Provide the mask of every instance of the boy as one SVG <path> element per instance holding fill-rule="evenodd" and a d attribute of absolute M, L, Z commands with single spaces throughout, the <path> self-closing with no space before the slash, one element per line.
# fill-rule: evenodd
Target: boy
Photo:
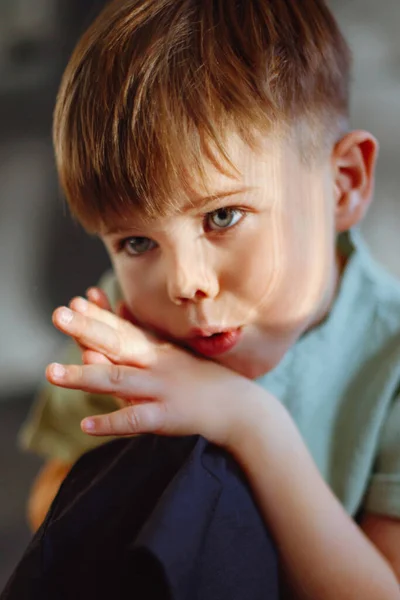
<path fill-rule="evenodd" d="M 324 1 L 249 0 L 245 3 L 180 0 L 112 3 L 81 40 L 65 73 L 56 107 L 54 136 L 58 169 L 72 211 L 89 232 L 98 234 L 107 246 L 124 300 L 124 321 L 106 310 L 106 298 L 94 289 L 89 304 L 78 298 L 54 314 L 55 325 L 76 340 L 83 350 L 84 368 L 49 366 L 47 379 L 61 387 L 120 397 L 129 405 L 106 416 L 83 421 L 83 430 L 93 435 L 130 435 L 147 431 L 174 436 L 198 433 L 229 450 L 242 466 L 254 490 L 266 522 L 272 530 L 291 580 L 311 598 L 399 598 L 395 575 L 400 578 L 399 428 L 400 286 L 376 266 L 352 229 L 361 221 L 372 198 L 377 142 L 369 132 L 348 130 L 349 55 L 347 47 Z M 282 515 L 292 514 L 301 526 L 301 548 L 293 538 L 293 523 Z M 358 517 L 361 529 L 356 528 L 325 485 L 326 481 L 351 517 Z M 52 474 L 45 471 L 42 490 Z M 306 445 L 320 472 L 315 472 Z M 44 409 L 51 415 L 52 398 Z"/>

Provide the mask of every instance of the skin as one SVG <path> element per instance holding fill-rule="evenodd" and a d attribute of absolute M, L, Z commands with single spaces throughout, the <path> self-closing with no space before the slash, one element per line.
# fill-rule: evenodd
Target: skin
<path fill-rule="evenodd" d="M 189 337 L 191 329 L 216 326 L 221 329 L 243 326 L 243 334 L 239 344 L 230 352 L 216 358 L 218 362 L 250 378 L 255 378 L 271 370 L 304 331 L 326 314 L 332 301 L 338 279 L 338 271 L 335 257 L 334 188 L 332 184 L 332 170 L 329 160 L 308 169 L 302 165 L 297 154 L 287 142 L 268 139 L 263 141 L 262 150 L 255 152 L 234 136 L 229 146 L 231 159 L 241 174 L 233 178 L 221 173 L 210 165 L 206 182 L 193 193 L 192 207 L 182 198 L 181 211 L 166 218 L 155 219 L 148 223 L 135 214 L 124 228 L 110 233 L 106 231 L 101 233 L 129 308 L 141 325 L 175 341 Z M 138 237 L 146 238 L 157 246 L 147 252 L 134 257 L 130 252 Z M 217 228 L 223 213 L 210 215 L 211 211 L 225 208 L 237 211 L 231 214 L 233 227 Z M 204 202 L 204 198 L 220 193 L 231 195 Z M 123 251 L 118 251 L 124 238 L 126 242 Z"/>
<path fill-rule="evenodd" d="M 44 465 L 36 479 L 31 490 L 27 508 L 27 516 L 28 522 L 32 530 L 35 531 L 40 527 L 45 518 L 49 508 L 62 482 L 68 473 L 72 465 L 67 464 L 57 459 L 53 459 Z"/>
<path fill-rule="evenodd" d="M 385 519 L 385 532 L 374 536 L 371 532 L 380 518 L 365 517 L 365 531 L 374 542 L 375 546 L 347 515 L 320 476 L 291 417 L 278 400 L 250 380 L 272 369 L 303 332 L 324 318 L 332 304 L 339 280 L 341 263 L 335 251 L 335 236 L 360 222 L 371 202 L 377 147 L 376 140 L 366 132 L 358 131 L 345 135 L 319 164 L 307 168 L 285 144 L 268 139 L 260 153 L 254 153 L 232 139 L 231 155 L 241 174 L 236 180 L 211 170 L 206 189 L 198 188 L 198 194 L 250 188 L 200 208 L 199 197 L 188 211 L 182 198 L 182 210 L 176 215 L 147 223 L 134 214 L 128 229 L 101 232 L 127 301 L 121 317 L 80 298 L 55 311 L 53 321 L 58 328 L 78 342 L 83 349 L 84 366 L 50 365 L 46 371 L 49 381 L 62 387 L 111 394 L 123 399 L 125 406 L 111 414 L 84 419 L 82 429 L 92 435 L 122 435 L 151 432 L 163 435 L 200 434 L 231 452 L 244 469 L 266 522 L 275 536 L 286 570 L 298 597 L 330 600 L 334 598 L 400 599 L 395 571 L 398 575 L 399 522 Z M 193 327 L 243 327 L 242 339 L 234 349 L 212 361 L 194 355 L 180 346 Z M 206 213 L 230 206 L 248 213 L 236 226 L 216 232 L 204 226 Z M 120 242 L 133 236 L 146 237 L 156 244 L 139 258 L 126 252 L 139 241 Z M 296 528 L 302 545 L 293 544 L 293 532 Z M 298 458 L 293 466 L 293 451 Z"/>

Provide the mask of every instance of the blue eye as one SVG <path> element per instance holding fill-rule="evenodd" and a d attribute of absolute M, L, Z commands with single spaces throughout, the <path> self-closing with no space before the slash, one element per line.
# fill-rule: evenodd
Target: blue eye
<path fill-rule="evenodd" d="M 242 219 L 244 215 L 242 210 L 237 209 L 233 208 L 221 208 L 206 215 L 207 227 L 212 230 L 218 230 L 227 229 L 235 225 Z"/>
<path fill-rule="evenodd" d="M 145 237 L 131 237 L 121 241 L 120 248 L 124 251 L 131 256 L 137 256 L 142 255 L 154 249 L 157 245 L 154 241 L 149 238 Z"/>

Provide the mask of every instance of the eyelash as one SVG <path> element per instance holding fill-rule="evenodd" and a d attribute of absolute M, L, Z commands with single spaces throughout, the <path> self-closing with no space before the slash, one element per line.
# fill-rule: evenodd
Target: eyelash
<path fill-rule="evenodd" d="M 206 214 L 204 218 L 205 231 L 209 231 L 213 233 L 219 234 L 229 232 L 227 231 L 232 231 L 235 227 L 241 223 L 243 219 L 247 214 L 245 210 L 237 207 L 221 207 Z M 239 220 L 235 223 L 226 227 L 217 228 L 213 229 L 211 226 L 206 227 L 207 225 L 207 221 L 214 215 L 223 210 L 230 211 L 231 213 L 235 213 L 240 216 Z"/>
<path fill-rule="evenodd" d="M 234 230 L 238 226 L 239 226 L 247 215 L 247 210 L 237 207 L 228 207 L 221 207 L 204 215 L 203 224 L 204 222 L 204 230 L 208 233 L 215 235 L 224 235 Z M 235 223 L 233 225 L 218 229 L 218 228 L 213 229 L 207 225 L 207 220 L 217 213 L 222 210 L 232 211 L 233 213 L 240 214 L 240 219 Z M 114 248 L 117 254 L 124 252 L 126 250 L 126 246 L 130 239 L 149 239 L 144 236 L 130 236 L 117 241 Z M 126 254 L 131 258 L 138 258 L 147 254 L 153 249 L 157 248 L 157 245 L 150 250 L 146 251 L 141 254 Z"/>

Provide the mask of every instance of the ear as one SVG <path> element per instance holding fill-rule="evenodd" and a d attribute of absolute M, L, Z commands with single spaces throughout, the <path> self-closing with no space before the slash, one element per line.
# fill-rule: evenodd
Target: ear
<path fill-rule="evenodd" d="M 374 187 L 375 170 L 379 146 L 373 135 L 365 131 L 357 130 L 347 134 L 335 145 L 332 155 L 332 160 L 334 176 L 334 187 L 336 211 L 335 215 L 336 229 L 338 233 L 348 230 L 363 219 L 372 200 Z"/>

